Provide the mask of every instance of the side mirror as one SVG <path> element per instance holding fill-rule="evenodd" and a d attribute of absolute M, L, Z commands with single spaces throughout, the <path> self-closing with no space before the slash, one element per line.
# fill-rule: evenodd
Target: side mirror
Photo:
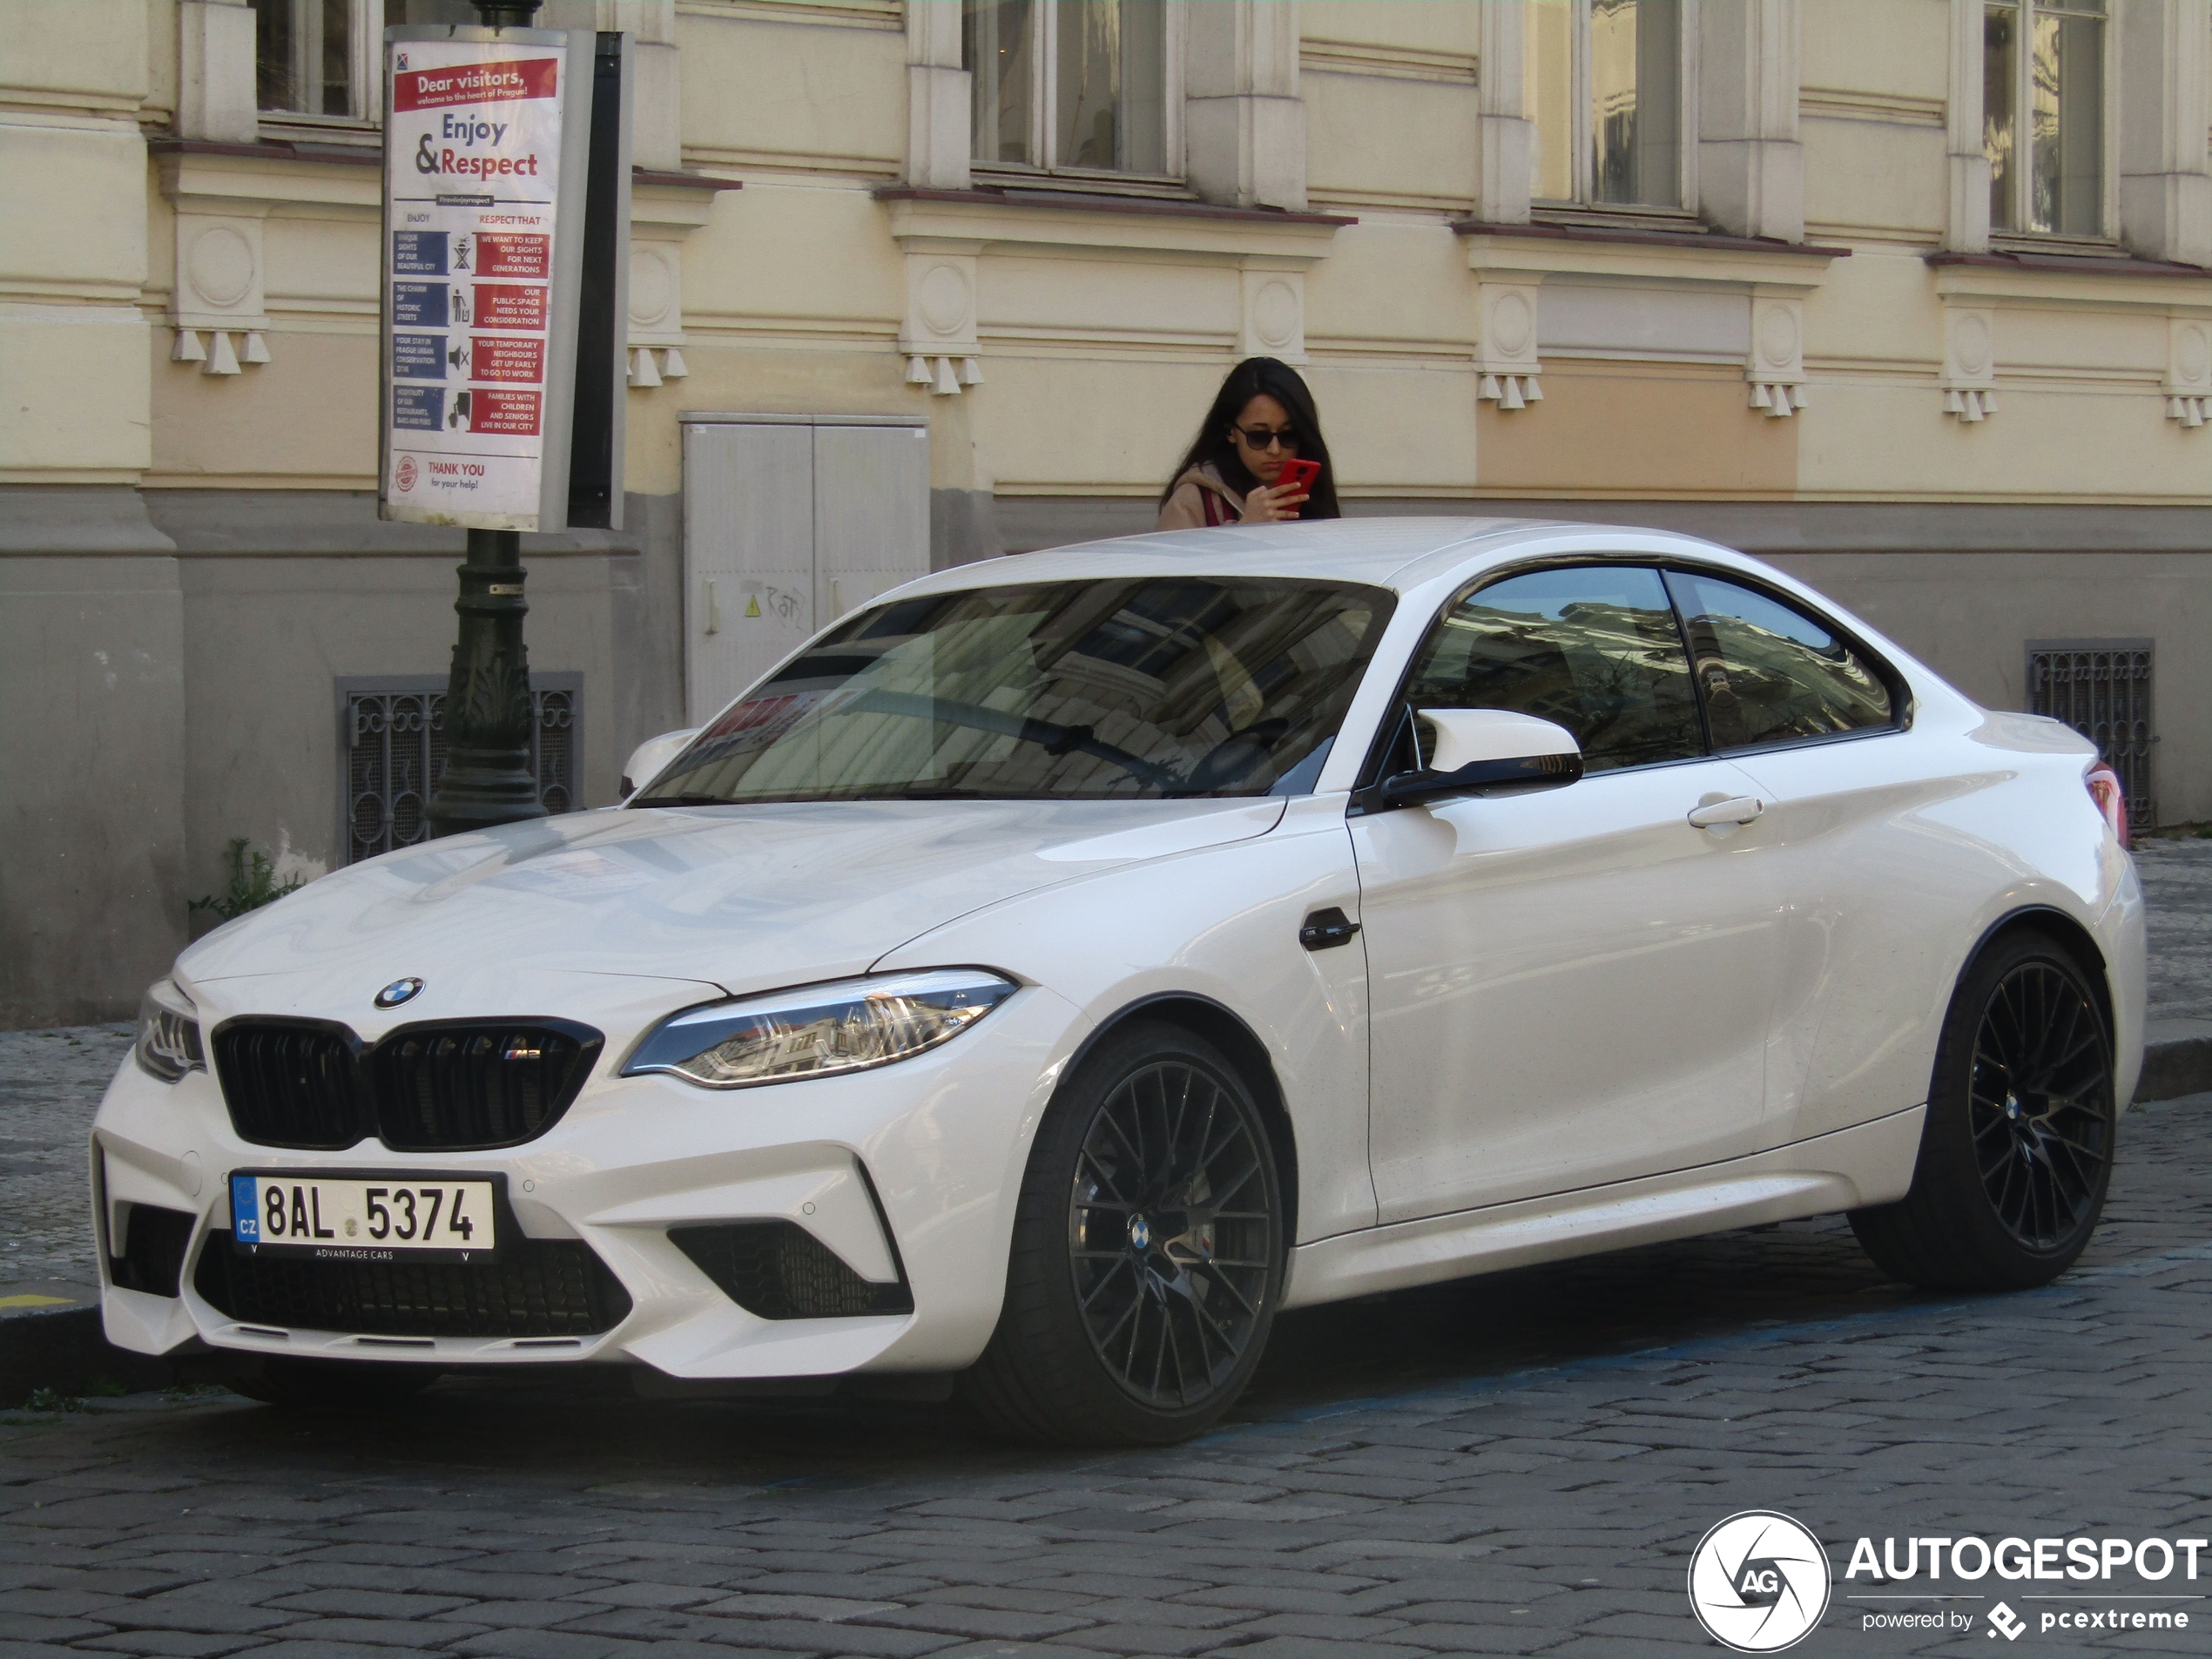
<path fill-rule="evenodd" d="M 1481 709 L 1438 709 L 1414 711 L 1434 730 L 1431 767 L 1388 778 L 1380 786 L 1381 804 L 1387 808 L 1455 795 L 1499 796 L 1561 787 L 1579 780 L 1583 774 L 1582 757 L 1575 736 L 1554 723 L 1518 712 Z"/>
<path fill-rule="evenodd" d="M 626 799 L 650 781 L 697 735 L 698 727 L 661 734 L 637 745 L 625 764 L 620 783 L 620 793 Z"/>

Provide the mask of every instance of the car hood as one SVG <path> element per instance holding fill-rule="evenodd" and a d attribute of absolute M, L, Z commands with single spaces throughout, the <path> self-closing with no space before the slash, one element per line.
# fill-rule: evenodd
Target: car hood
<path fill-rule="evenodd" d="M 269 974 L 335 978 L 370 991 L 403 977 L 528 968 L 533 974 L 585 973 L 704 981 L 735 994 L 860 972 L 891 948 L 966 913 L 1084 873 L 1266 833 L 1281 819 L 1284 800 L 853 802 L 590 812 L 461 835 L 392 853 L 332 874 L 206 937 L 178 960 L 188 984 Z"/>

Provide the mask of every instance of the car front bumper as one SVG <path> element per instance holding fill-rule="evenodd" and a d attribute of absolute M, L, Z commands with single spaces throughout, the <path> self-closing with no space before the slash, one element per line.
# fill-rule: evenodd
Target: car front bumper
<path fill-rule="evenodd" d="M 852 1372 L 948 1372 L 974 1361 L 999 1317 L 1015 1205 L 1030 1140 L 1065 1058 L 1080 1037 L 1078 1010 L 1048 989 L 1030 985 L 971 1030 L 921 1057 L 848 1076 L 729 1091 L 710 1091 L 665 1076 L 620 1078 L 609 1061 L 554 1127 L 529 1144 L 492 1151 L 394 1154 L 373 1138 L 341 1151 L 292 1151 L 246 1142 L 235 1133 L 214 1076 L 201 1071 L 165 1085 L 127 1060 L 107 1091 L 91 1136 L 91 1170 L 107 1338 L 129 1351 L 162 1355 L 194 1342 L 240 1352 L 469 1366 L 590 1360 L 643 1363 L 672 1377 L 694 1379 L 827 1377 Z M 459 1336 L 393 1331 L 390 1309 L 376 1332 L 319 1328 L 226 1314 L 195 1285 L 203 1251 L 231 1250 L 228 1175 L 239 1170 L 390 1174 L 396 1180 L 502 1176 L 513 1218 L 526 1238 L 577 1240 L 618 1280 L 631 1307 L 604 1332 L 560 1339 L 509 1332 Z M 774 1318 L 747 1310 L 670 1239 L 671 1228 L 745 1221 L 786 1221 L 803 1229 L 870 1283 L 906 1281 L 912 1312 Z M 116 1285 L 112 1259 L 124 1247 L 131 1208 L 145 1204 L 193 1217 L 175 1297 Z"/>

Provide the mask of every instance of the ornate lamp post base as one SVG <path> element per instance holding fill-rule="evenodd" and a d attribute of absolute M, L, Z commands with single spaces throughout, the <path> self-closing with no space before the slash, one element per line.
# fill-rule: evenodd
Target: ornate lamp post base
<path fill-rule="evenodd" d="M 519 559 L 518 533 L 474 529 L 469 532 L 467 561 L 458 568 L 462 592 L 455 605 L 460 619 L 444 706 L 448 762 L 425 813 L 431 833 L 437 836 L 546 816 L 530 761 L 534 714 L 523 633 L 525 574 Z"/>

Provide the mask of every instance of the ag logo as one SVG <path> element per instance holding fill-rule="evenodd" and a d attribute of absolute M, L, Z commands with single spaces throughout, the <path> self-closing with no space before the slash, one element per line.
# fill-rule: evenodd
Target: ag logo
<path fill-rule="evenodd" d="M 1823 1545 L 1805 1527 L 1774 1511 L 1747 1511 L 1727 1518 L 1706 1533 L 1693 1553 L 1687 1585 L 1693 1610 L 1704 1630 L 1724 1646 L 1743 1653 L 1773 1653 L 1794 1645 L 1816 1628 L 1829 1604 L 1831 1572 Z"/>

